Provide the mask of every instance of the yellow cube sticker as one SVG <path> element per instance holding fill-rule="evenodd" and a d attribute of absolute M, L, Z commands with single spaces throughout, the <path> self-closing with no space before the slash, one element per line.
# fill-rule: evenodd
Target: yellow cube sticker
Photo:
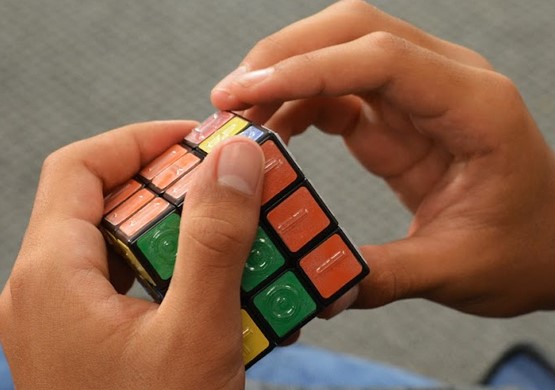
<path fill-rule="evenodd" d="M 249 123 L 245 120 L 239 117 L 235 117 L 229 121 L 205 140 L 198 146 L 206 153 L 210 153 L 215 146 L 222 141 L 232 136 L 237 134 L 243 130 Z"/>
<path fill-rule="evenodd" d="M 157 285 L 143 267 L 130 248 L 123 242 L 106 229 L 102 229 L 102 232 L 109 241 L 114 245 L 114 249 L 123 257 L 127 260 L 130 264 L 139 274 L 142 277 L 154 286 Z"/>
<path fill-rule="evenodd" d="M 244 364 L 246 365 L 269 347 L 269 342 L 261 331 L 249 315 L 245 310 L 241 310 L 242 319 L 243 351 L 243 356 Z"/>

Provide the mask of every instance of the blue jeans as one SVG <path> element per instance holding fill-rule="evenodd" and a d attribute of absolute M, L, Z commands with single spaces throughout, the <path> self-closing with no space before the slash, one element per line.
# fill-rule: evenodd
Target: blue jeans
<path fill-rule="evenodd" d="M 0 390 L 10 390 L 14 389 L 14 386 L 11 377 L 9 368 L 1 347 L 1 344 L 0 347 Z"/>
<path fill-rule="evenodd" d="M 334 388 L 367 388 L 371 387 L 386 388 L 427 388 L 440 386 L 439 381 L 388 365 L 369 361 L 359 358 L 333 352 L 320 348 L 298 343 L 287 347 L 277 348 L 247 371 L 247 381 L 266 383 L 282 386 L 291 386 L 309 389 Z"/>

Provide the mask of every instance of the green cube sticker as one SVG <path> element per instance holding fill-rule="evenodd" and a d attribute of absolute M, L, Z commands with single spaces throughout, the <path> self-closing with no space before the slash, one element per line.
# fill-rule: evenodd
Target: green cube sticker
<path fill-rule="evenodd" d="M 177 252 L 179 233 L 180 217 L 174 212 L 154 226 L 148 231 L 138 240 L 137 245 L 141 252 L 150 263 L 159 275 L 162 280 L 167 280 L 172 276 L 175 264 Z"/>
<path fill-rule="evenodd" d="M 295 328 L 316 311 L 316 304 L 293 272 L 289 271 L 280 277 L 269 286 L 256 295 L 254 299 L 254 304 L 278 336 L 282 337 Z"/>
<path fill-rule="evenodd" d="M 285 262 L 282 255 L 261 227 L 258 227 L 257 235 L 252 247 L 244 268 L 242 280 L 242 287 L 244 291 L 249 292 L 259 284 L 279 269 Z"/>

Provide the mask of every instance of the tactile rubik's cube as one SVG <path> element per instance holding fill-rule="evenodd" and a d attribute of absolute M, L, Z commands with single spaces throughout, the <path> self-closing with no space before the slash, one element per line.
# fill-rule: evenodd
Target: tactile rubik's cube
<path fill-rule="evenodd" d="M 207 154 L 221 141 L 231 136 L 245 136 L 259 143 L 265 156 L 265 167 L 261 214 L 257 234 L 243 272 L 241 291 L 243 330 L 243 356 L 245 365 L 249 367 L 315 316 L 369 273 L 368 267 L 355 247 L 298 166 L 277 134 L 230 112 L 218 112 L 199 125 L 179 144 L 173 146 L 141 170 L 136 177 L 106 196 L 102 229 L 108 242 L 125 258 L 135 271 L 139 281 L 156 301 L 162 300 L 171 280 L 176 257 L 180 220 L 187 191 L 197 168 Z"/>

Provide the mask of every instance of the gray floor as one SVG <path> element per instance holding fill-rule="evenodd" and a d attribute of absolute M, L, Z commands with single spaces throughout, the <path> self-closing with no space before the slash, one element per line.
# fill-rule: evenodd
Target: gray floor
<path fill-rule="evenodd" d="M 78 2 L 67 0 L 2 0 L 0 5 L 0 174 L 2 178 L 0 212 L 1 245 L 0 286 L 4 283 L 15 258 L 31 207 L 41 163 L 46 155 L 62 145 L 126 123 L 151 119 L 172 118 L 202 119 L 213 111 L 207 98 L 211 87 L 236 65 L 249 48 L 260 38 L 291 22 L 323 8 L 329 1 L 164 0 L 160 1 L 131 0 Z M 474 318 L 424 301 L 410 301 L 367 312 L 349 312 L 331 321 L 316 321 L 309 325 L 302 336 L 304 341 L 392 363 L 452 382 L 470 381 L 478 377 L 499 352 L 515 341 L 527 340 L 547 345 L 553 340 L 555 317 L 552 313 L 536 314 L 510 320 L 490 320 Z M 555 61 L 554 36 L 555 1 L 481 0 L 382 0 L 375 3 L 386 10 L 443 37 L 469 46 L 487 55 L 497 68 L 515 80 L 549 141 L 555 145 L 553 92 L 555 81 L 552 72 Z M 410 218 L 381 182 L 363 173 L 344 151 L 339 141 L 311 132 L 293 142 L 292 147 L 300 162 L 358 243 L 378 243 L 402 237 Z"/>

